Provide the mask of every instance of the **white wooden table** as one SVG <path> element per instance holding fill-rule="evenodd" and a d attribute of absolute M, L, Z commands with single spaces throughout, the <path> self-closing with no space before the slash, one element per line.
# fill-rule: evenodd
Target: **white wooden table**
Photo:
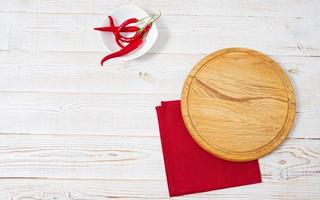
<path fill-rule="evenodd" d="M 162 100 L 178 99 L 184 79 L 194 64 L 206 54 L 219 49 L 229 47 L 247 47 L 263 52 L 278 61 L 287 72 L 295 87 L 298 105 L 295 126 L 287 141 L 274 152 L 260 160 L 264 183 L 186 196 L 176 199 L 320 199 L 320 14 L 320 0 L 272 0 L 268 1 L 254 0 L 218 0 L 176 1 L 162 0 L 144 1 L 138 0 L 0 0 L 0 200 L 93 200 L 116 199 L 168 199 L 168 195 L 156 116 L 154 108 Z M 99 60 L 106 52 L 97 32 L 92 31 L 92 27 L 99 25 L 103 17 L 114 8 L 131 2 L 151 12 L 161 10 L 163 15 L 158 22 L 159 38 L 156 44 L 148 54 L 134 61 L 109 61 L 104 68 L 99 67 Z"/>

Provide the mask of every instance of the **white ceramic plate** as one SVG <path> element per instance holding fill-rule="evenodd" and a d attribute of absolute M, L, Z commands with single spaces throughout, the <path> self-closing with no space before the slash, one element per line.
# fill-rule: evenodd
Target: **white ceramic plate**
<path fill-rule="evenodd" d="M 149 14 L 142 9 L 136 6 L 132 5 L 125 5 L 127 6 L 122 6 L 113 10 L 108 14 L 113 17 L 115 26 L 118 26 L 127 19 L 135 17 L 135 18 L 140 19 L 145 17 Z M 146 37 L 144 37 L 144 41 L 143 43 L 139 48 L 132 52 L 126 55 L 117 58 L 117 59 L 126 60 L 131 60 L 139 57 L 149 51 L 155 42 L 158 36 L 158 32 L 155 23 L 153 23 L 152 27 Z M 103 42 L 106 47 L 110 52 L 114 52 L 120 50 L 120 47 L 116 44 L 115 39 L 113 33 L 109 32 L 100 32 L 101 38 Z M 108 15 L 104 18 L 102 25 L 103 26 L 108 26 L 110 25 Z M 131 33 L 127 36 L 129 36 L 134 33 Z M 148 20 L 144 21 L 145 22 Z"/>

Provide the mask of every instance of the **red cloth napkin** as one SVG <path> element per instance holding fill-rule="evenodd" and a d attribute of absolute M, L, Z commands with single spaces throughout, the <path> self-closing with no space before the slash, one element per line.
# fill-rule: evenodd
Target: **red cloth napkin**
<path fill-rule="evenodd" d="M 261 183 L 261 178 L 258 161 L 240 162 L 235 162 L 223 160 L 210 154 L 200 147 L 192 138 L 189 134 L 184 124 L 181 113 L 180 106 L 180 101 L 170 101 L 166 102 L 162 102 L 160 106 L 156 107 L 158 119 L 164 160 L 169 193 L 170 196 L 176 196 L 231 187 L 256 183 Z"/>

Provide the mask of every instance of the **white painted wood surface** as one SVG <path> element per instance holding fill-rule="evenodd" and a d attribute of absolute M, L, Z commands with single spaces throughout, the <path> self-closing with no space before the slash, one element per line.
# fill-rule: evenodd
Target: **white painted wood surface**
<path fill-rule="evenodd" d="M 274 152 L 260 160 L 263 177 L 263 184 L 240 187 L 185 196 L 174 199 L 320 199 L 320 14 L 320 0 L 272 0 L 268 1 L 252 0 L 222 0 L 176 1 L 162 0 L 147 1 L 139 0 L 40 0 L 0 0 L 0 200 L 76 200 L 133 199 L 168 199 L 168 195 L 156 117 L 154 107 L 162 100 L 178 99 L 185 76 L 196 62 L 206 54 L 221 48 L 238 46 L 256 49 L 269 55 L 281 64 L 290 77 L 296 90 L 298 103 L 296 123 L 289 139 Z M 109 61 L 104 68 L 99 67 L 99 59 L 106 53 L 98 34 L 91 29 L 99 24 L 104 15 L 114 8 L 131 2 L 151 12 L 161 10 L 163 14 L 157 25 L 159 29 L 159 40 L 148 54 L 134 61 Z"/>

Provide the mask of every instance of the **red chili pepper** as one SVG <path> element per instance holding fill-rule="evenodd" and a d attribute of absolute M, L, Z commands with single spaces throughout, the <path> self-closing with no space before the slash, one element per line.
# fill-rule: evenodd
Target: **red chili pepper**
<path fill-rule="evenodd" d="M 132 42 L 133 41 L 140 37 L 143 38 L 149 31 L 151 29 L 152 23 L 148 24 L 141 30 L 137 32 L 136 32 L 135 36 L 132 38 Z"/>
<path fill-rule="evenodd" d="M 120 28 L 117 26 L 112 26 L 114 27 L 108 26 L 110 27 L 98 27 L 94 28 L 94 30 L 106 32 L 115 32 Z M 139 27 L 135 26 L 126 26 L 128 27 L 124 27 L 121 32 L 134 32 L 139 31 Z"/>
<path fill-rule="evenodd" d="M 128 43 L 132 42 L 134 37 L 135 37 L 136 34 L 132 35 L 134 36 L 128 37 L 122 36 L 120 33 L 119 38 L 119 40 L 124 42 Z"/>
<path fill-rule="evenodd" d="M 115 37 L 115 40 L 118 46 L 122 48 L 126 47 L 122 44 L 121 43 L 118 38 L 117 32 L 118 31 L 114 32 L 113 33 Z M 110 25 L 110 27 L 115 27 L 113 19 L 111 16 L 108 16 Z M 119 31 L 119 28 L 118 29 Z"/>
<path fill-rule="evenodd" d="M 152 26 L 152 23 L 149 23 L 141 32 L 141 37 L 144 37 L 150 30 Z"/>
<path fill-rule="evenodd" d="M 125 55 L 133 51 L 139 47 L 143 42 L 143 39 L 142 38 L 138 38 L 138 39 L 134 41 L 131 43 L 130 43 L 122 49 L 116 52 L 110 54 L 104 57 L 101 61 L 101 66 L 103 66 L 104 62 L 110 59 Z"/>
<path fill-rule="evenodd" d="M 152 26 L 152 22 L 148 24 L 143 28 L 138 31 L 137 31 L 135 35 L 131 37 L 125 37 L 120 34 L 119 36 L 119 40 L 125 42 L 129 43 L 133 41 L 139 37 L 139 36 L 143 37 L 148 33 Z"/>
<path fill-rule="evenodd" d="M 118 30 L 120 31 L 125 27 L 130 24 L 135 23 L 137 23 L 139 20 L 136 18 L 130 18 L 125 21 L 120 25 Z"/>
<path fill-rule="evenodd" d="M 139 28 L 139 29 L 133 37 L 130 37 L 128 38 L 121 35 L 120 32 L 122 32 L 123 29 L 127 27 L 127 25 L 132 24 L 130 23 L 135 23 L 139 21 L 144 20 L 150 17 L 151 16 L 147 16 L 139 20 L 140 19 L 135 18 L 131 18 L 125 21 L 120 25 L 118 30 L 115 35 L 117 41 L 115 42 L 120 43 L 121 43 L 120 41 L 124 42 L 129 43 L 135 40 L 142 35 L 140 33 L 144 30 Z M 144 32 L 148 32 L 153 21 L 154 22 L 157 18 L 153 20 L 149 19 L 152 21 L 151 22 L 147 24 L 148 25 L 144 27 L 144 29 L 148 26 L 148 27 L 146 31 Z"/>
<path fill-rule="evenodd" d="M 120 33 L 122 30 L 123 29 L 128 25 L 134 23 L 135 23 L 139 21 L 137 18 L 130 18 L 128 19 L 121 24 L 118 29 L 115 33 L 116 40 L 118 40 L 119 42 L 120 37 Z"/>
<path fill-rule="evenodd" d="M 120 35 L 119 38 L 120 41 L 128 43 L 132 40 L 129 38 L 124 37 Z"/>
<path fill-rule="evenodd" d="M 112 16 L 109 15 L 108 18 L 109 18 L 109 22 L 111 27 L 115 27 L 115 26 Z"/>

